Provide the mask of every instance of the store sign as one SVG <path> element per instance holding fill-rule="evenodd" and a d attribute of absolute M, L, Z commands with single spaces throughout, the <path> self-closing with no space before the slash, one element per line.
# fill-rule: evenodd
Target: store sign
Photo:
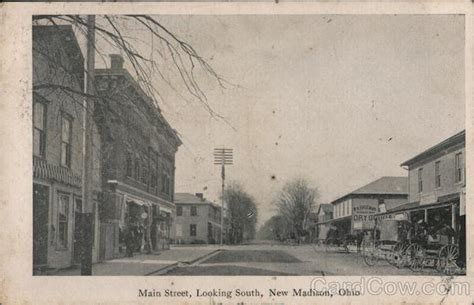
<path fill-rule="evenodd" d="M 353 228 L 356 229 L 366 229 L 373 228 L 375 225 L 375 215 L 378 211 L 376 206 L 371 205 L 367 204 L 362 204 L 353 207 L 353 213 L 352 217 L 353 223 Z"/>

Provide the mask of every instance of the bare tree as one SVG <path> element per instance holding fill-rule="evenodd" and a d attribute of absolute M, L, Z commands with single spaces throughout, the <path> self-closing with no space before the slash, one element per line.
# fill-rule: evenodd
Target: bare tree
<path fill-rule="evenodd" d="M 236 182 L 232 182 L 226 189 L 224 193 L 225 202 L 227 203 L 227 212 L 228 233 L 227 242 L 231 244 L 238 244 L 244 241 L 254 239 L 256 234 L 257 208 L 254 199 L 243 189 L 242 185 Z"/>
<path fill-rule="evenodd" d="M 307 234 L 306 226 L 309 219 L 309 214 L 315 210 L 317 206 L 317 202 L 319 195 L 318 189 L 316 187 L 312 187 L 308 181 L 302 178 L 299 178 L 286 183 L 276 198 L 275 202 L 279 215 L 283 217 L 287 225 L 287 231 L 290 236 L 288 237 L 301 241 Z"/>
<path fill-rule="evenodd" d="M 197 76 L 198 72 L 213 79 L 219 88 L 225 88 L 228 84 L 192 46 L 167 29 L 157 18 L 146 15 L 99 15 L 95 24 L 95 33 L 98 40 L 95 47 L 97 56 L 105 63 L 107 54 L 99 47 L 104 45 L 121 53 L 131 66 L 135 78 L 141 88 L 153 101 L 156 107 L 167 102 L 163 96 L 161 86 L 165 86 L 172 90 L 178 98 L 187 102 L 196 101 L 214 118 L 227 122 L 224 117 L 217 113 L 211 106 Z M 87 16 L 75 15 L 34 15 L 33 20 L 33 25 L 49 25 L 53 26 L 72 25 L 76 33 L 85 37 L 87 33 Z M 44 80 L 33 85 L 33 92 L 37 93 L 52 92 L 61 92 L 69 96 L 87 96 L 84 92 L 69 85 L 69 80 L 65 80 L 64 83 L 58 81 L 50 82 Z M 70 67 L 64 67 L 53 54 L 47 53 L 42 49 L 36 49 L 35 51 L 46 57 L 51 64 L 62 69 L 70 75 L 74 74 Z M 141 33 L 138 37 L 129 33 L 130 29 Z M 97 102 L 108 97 L 96 94 Z M 83 105 L 80 99 L 75 98 L 79 104 Z M 147 46 L 147 50 L 136 46 Z"/>

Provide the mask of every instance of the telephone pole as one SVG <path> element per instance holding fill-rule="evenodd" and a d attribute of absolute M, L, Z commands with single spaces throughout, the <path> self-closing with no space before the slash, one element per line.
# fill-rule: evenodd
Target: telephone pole
<path fill-rule="evenodd" d="M 93 193 L 92 176 L 93 160 L 92 156 L 93 150 L 93 122 L 94 100 L 91 96 L 95 94 L 94 85 L 95 61 L 95 15 L 88 15 L 87 20 L 87 41 L 86 76 L 85 92 L 86 94 L 84 112 L 83 156 L 82 192 L 83 207 L 81 221 L 82 234 L 81 241 L 81 275 L 92 275 L 92 244 L 93 230 L 92 226 L 93 212 Z"/>
<path fill-rule="evenodd" d="M 222 191 L 222 199 L 221 216 L 220 223 L 221 225 L 220 244 L 223 245 L 224 225 L 224 212 L 225 206 L 224 208 L 225 202 L 224 196 L 225 184 L 225 165 L 233 165 L 233 149 L 219 148 L 214 148 L 214 165 L 221 165 Z"/>

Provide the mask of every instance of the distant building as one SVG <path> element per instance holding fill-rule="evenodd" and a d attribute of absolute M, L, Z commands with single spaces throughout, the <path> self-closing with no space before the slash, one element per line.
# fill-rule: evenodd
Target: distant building
<path fill-rule="evenodd" d="M 83 108 L 84 60 L 72 27 L 68 25 L 56 25 L 54 26 L 33 26 L 33 267 L 35 271 L 53 268 L 64 268 L 81 262 L 79 241 L 81 234 L 79 222 L 83 210 L 82 197 L 83 137 Z M 96 157 L 94 161 L 93 226 L 93 261 L 98 261 L 99 237 L 99 219 L 98 208 L 100 200 L 100 162 Z M 94 150 L 100 150 L 100 142 L 96 130 L 94 130 Z"/>
<path fill-rule="evenodd" d="M 329 223 L 338 228 L 341 234 L 350 234 L 358 230 L 372 229 L 375 225 L 375 215 L 381 211 L 389 210 L 406 203 L 408 198 L 408 179 L 405 177 L 382 177 L 354 191 L 344 195 L 335 200 L 331 203 L 333 207 L 333 218 Z"/>
<path fill-rule="evenodd" d="M 316 222 L 317 230 L 317 239 L 320 240 L 325 239 L 330 227 L 330 222 L 333 218 L 333 205 L 324 203 L 319 206 L 317 213 L 317 224 Z"/>
<path fill-rule="evenodd" d="M 187 193 L 176 193 L 175 195 L 174 202 L 176 206 L 176 216 L 173 228 L 173 238 L 175 243 L 199 243 L 212 244 L 220 242 L 221 226 L 221 207 L 212 202 L 205 199 L 202 193 L 196 193 L 195 195 Z"/>
<path fill-rule="evenodd" d="M 125 249 L 124 230 L 139 227 L 141 239 L 137 250 L 156 250 L 168 248 L 175 208 L 173 201 L 175 174 L 175 155 L 181 142 L 176 132 L 169 124 L 158 107 L 123 66 L 124 59 L 119 55 L 111 55 L 111 69 L 96 69 L 96 90 L 101 97 L 101 102 L 96 104 L 94 116 L 103 142 L 101 153 L 102 171 L 102 186 L 104 194 L 104 206 L 102 210 L 102 218 L 101 235 L 105 241 L 101 246 L 101 257 L 107 259 L 121 255 Z"/>

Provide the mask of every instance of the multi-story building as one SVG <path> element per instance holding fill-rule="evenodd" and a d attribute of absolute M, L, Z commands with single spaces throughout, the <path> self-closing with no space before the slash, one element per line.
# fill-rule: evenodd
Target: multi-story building
<path fill-rule="evenodd" d="M 465 187 L 466 183 L 465 170 L 465 131 L 462 131 L 402 163 L 401 166 L 408 170 L 408 191 L 409 195 L 408 199 L 408 203 L 395 209 L 381 215 L 386 218 L 388 217 L 403 216 L 412 222 L 416 222 L 422 220 L 429 224 L 435 222 L 439 225 L 445 224 L 450 226 L 459 232 L 464 230 L 463 223 L 465 215 Z"/>
<path fill-rule="evenodd" d="M 346 235 L 358 230 L 372 229 L 375 225 L 375 215 L 381 211 L 390 210 L 407 202 L 408 194 L 407 188 L 408 186 L 408 179 L 405 177 L 382 177 L 354 191 L 344 195 L 331 202 L 333 209 L 333 218 L 329 223 L 338 228 L 340 233 Z"/>
<path fill-rule="evenodd" d="M 175 243 L 199 243 L 212 244 L 220 242 L 221 226 L 221 207 L 212 202 L 205 199 L 202 193 L 196 193 L 195 195 L 187 193 L 176 193 L 174 202 L 176 206 L 176 217 L 173 229 L 173 236 Z"/>
<path fill-rule="evenodd" d="M 42 269 L 67 267 L 80 262 L 81 256 L 79 220 L 83 211 L 81 178 L 83 161 L 83 108 L 84 60 L 72 27 L 67 25 L 57 25 L 53 26 L 33 26 L 33 264 L 35 272 Z M 99 234 L 98 203 L 100 198 L 99 169 L 99 159 L 94 159 L 94 182 L 95 187 L 93 197 L 94 224 L 93 245 L 93 261 L 97 261 Z M 97 133 L 94 133 L 94 150 L 100 150 L 100 142 Z"/>
<path fill-rule="evenodd" d="M 154 101 L 140 87 L 127 70 L 123 68 L 123 59 L 119 54 L 110 55 L 111 65 L 109 69 L 96 69 L 96 89 L 102 100 L 96 104 L 94 116 L 102 139 L 101 161 L 103 165 L 102 170 L 102 186 L 104 194 L 104 207 L 102 211 L 102 226 L 101 235 L 106 242 L 101 245 L 101 257 L 106 259 L 122 255 L 124 247 L 124 230 L 131 227 L 140 227 L 143 234 L 139 249 L 156 250 L 167 248 L 169 244 L 171 225 L 175 208 L 173 201 L 175 173 L 175 155 L 181 142 L 176 132 L 169 124 Z"/>

